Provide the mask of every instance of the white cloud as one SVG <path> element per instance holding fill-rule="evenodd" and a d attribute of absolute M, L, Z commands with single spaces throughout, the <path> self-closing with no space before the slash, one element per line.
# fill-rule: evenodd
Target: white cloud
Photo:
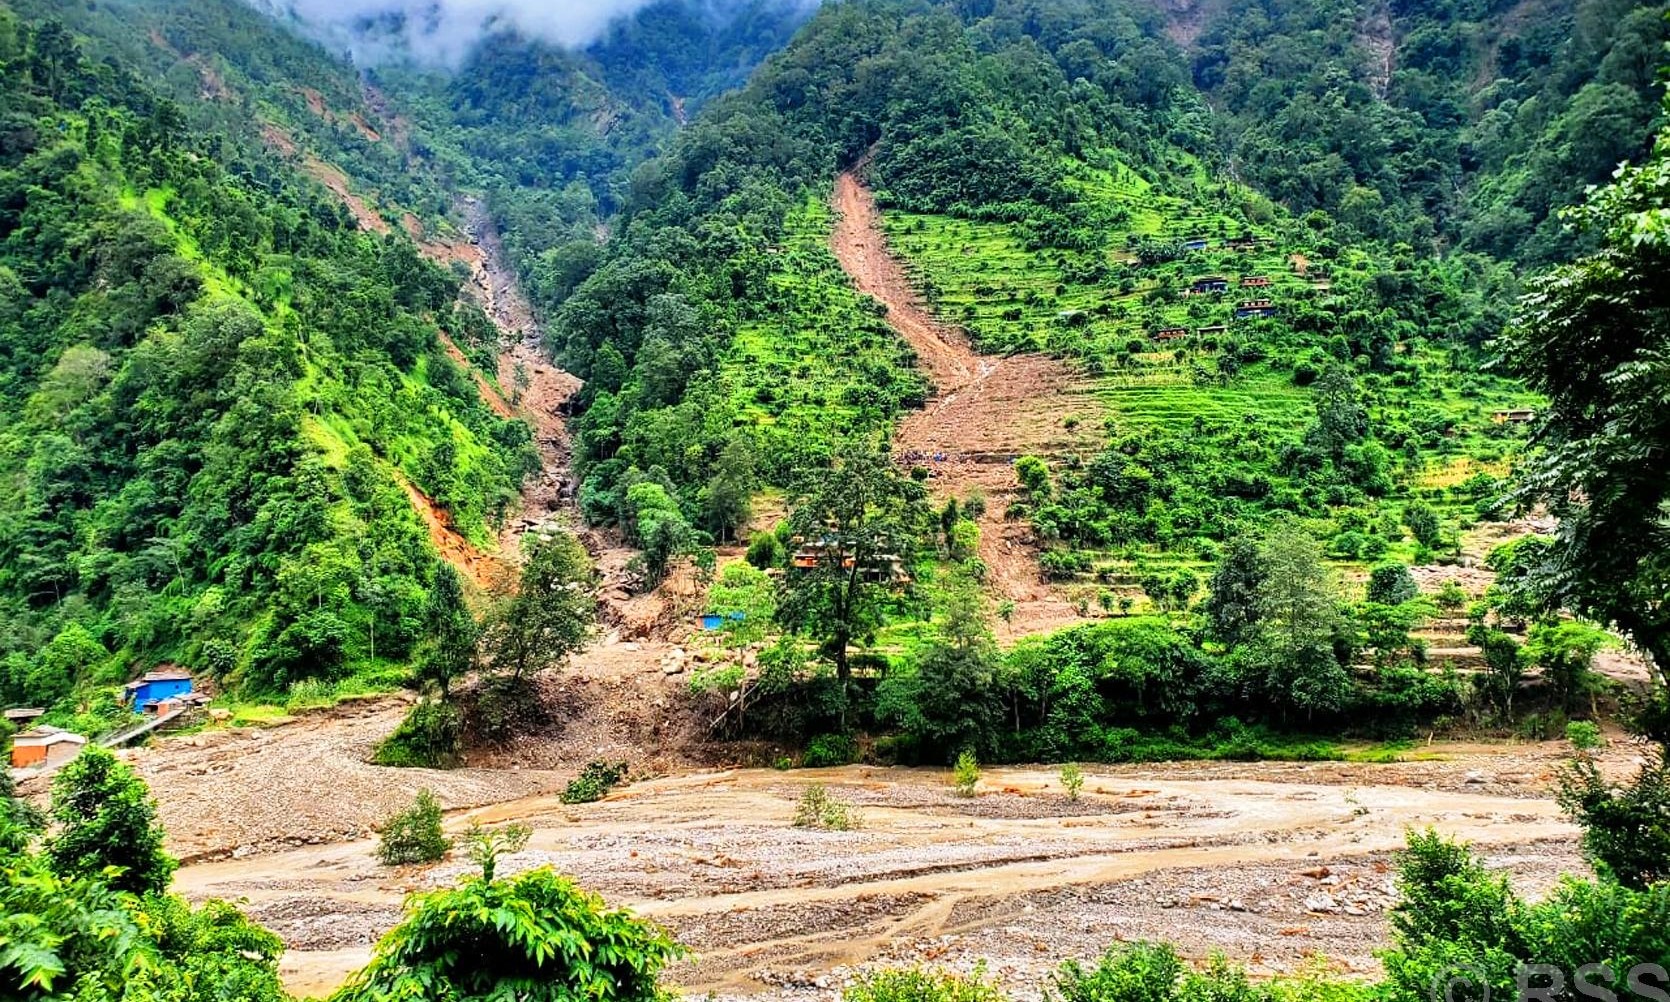
<path fill-rule="evenodd" d="M 404 54 L 425 62 L 456 66 L 489 32 L 508 29 L 564 46 L 581 45 L 593 40 L 614 20 L 647 6 L 652 0 L 251 0 L 255 5 L 282 17 L 290 16 L 329 43 L 348 50 L 358 62 L 373 63 Z"/>

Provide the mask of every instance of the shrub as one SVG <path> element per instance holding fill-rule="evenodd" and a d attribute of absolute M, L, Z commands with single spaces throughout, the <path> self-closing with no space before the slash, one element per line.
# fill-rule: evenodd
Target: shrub
<path fill-rule="evenodd" d="M 471 827 L 465 835 L 466 853 L 482 870 L 482 881 L 491 882 L 495 879 L 496 867 L 500 857 L 522 851 L 531 839 L 532 830 L 527 824 L 513 823 L 493 828 L 485 828 L 473 822 Z"/>
<path fill-rule="evenodd" d="M 1371 572 L 1367 590 L 1368 601 L 1388 605 L 1397 605 L 1415 598 L 1418 594 L 1418 589 L 1407 566 L 1400 563 L 1392 562 L 1375 566 Z"/>
<path fill-rule="evenodd" d="M 1566 737 L 1575 749 L 1581 752 L 1591 751 L 1602 747 L 1606 744 L 1598 726 L 1592 722 L 1586 721 L 1572 721 L 1567 724 L 1566 731 Z"/>
<path fill-rule="evenodd" d="M 1076 961 L 1067 961 L 1055 976 L 1056 996 L 1063 1002 L 1167 1002 L 1177 996 L 1176 987 L 1187 969 L 1171 947 L 1143 942 L 1113 946 L 1101 957 L 1095 967 L 1087 969 Z"/>
<path fill-rule="evenodd" d="M 560 797 L 561 802 L 568 804 L 588 803 L 600 800 L 625 779 L 628 767 L 626 762 L 611 764 L 596 759 L 587 764 L 580 774 L 567 785 Z"/>
<path fill-rule="evenodd" d="M 452 768 L 459 764 L 461 757 L 463 729 L 462 715 L 453 704 L 438 697 L 426 696 L 416 703 L 396 730 L 379 745 L 371 760 L 374 764 L 393 767 Z"/>
<path fill-rule="evenodd" d="M 851 735 L 839 734 L 827 734 L 817 736 L 810 740 L 802 757 L 802 766 L 808 768 L 829 767 L 847 765 L 857 761 L 858 757 L 857 743 Z"/>
<path fill-rule="evenodd" d="M 388 866 L 434 862 L 442 858 L 452 844 L 442 833 L 442 810 L 438 800 L 431 791 L 424 789 L 419 792 L 413 805 L 389 818 L 378 830 L 380 838 L 376 852 L 380 862 Z"/>
<path fill-rule="evenodd" d="M 873 972 L 863 977 L 843 994 L 843 1002 L 1002 1002 L 1004 995 L 983 977 L 983 971 L 977 969 L 973 975 L 965 978 L 954 974 L 916 969 Z"/>
<path fill-rule="evenodd" d="M 521 1002 L 567 1002 L 578 998 L 602 1002 L 655 1002 L 663 997 L 656 978 L 662 966 L 684 953 L 664 930 L 625 911 L 608 909 L 602 899 L 545 867 L 503 880 L 469 880 L 459 887 L 414 896 L 403 920 L 378 943 L 372 962 L 334 997 L 342 1002 L 376 1002 L 392 998 L 517 999 Z"/>
<path fill-rule="evenodd" d="M 752 539 L 746 551 L 746 562 L 761 571 L 782 566 L 786 558 L 786 550 L 781 541 L 772 533 L 760 532 Z"/>
<path fill-rule="evenodd" d="M 1440 608 L 1452 612 L 1461 608 L 1466 604 L 1467 595 L 1454 579 L 1445 581 L 1436 594 L 1435 601 Z"/>
<path fill-rule="evenodd" d="M 973 797 L 980 778 L 980 769 L 975 755 L 969 751 L 964 751 L 958 757 L 953 772 L 953 786 L 955 794 L 962 797 Z"/>
<path fill-rule="evenodd" d="M 289 688 L 285 704 L 286 713 L 295 713 L 301 710 L 331 706 L 335 699 L 335 685 L 327 680 L 316 678 L 305 678 L 293 682 Z"/>
<path fill-rule="evenodd" d="M 144 782 L 106 748 L 94 745 L 87 747 L 53 779 L 50 815 L 57 829 L 44 845 L 44 854 L 54 873 L 65 878 L 101 878 L 113 890 L 141 895 L 166 891 L 178 863 L 163 850 L 164 833 L 156 819 L 156 807 Z M 109 867 L 121 870 L 113 876 L 108 874 Z"/>
<path fill-rule="evenodd" d="M 1076 802 L 1080 797 L 1085 779 L 1081 768 L 1075 763 L 1070 762 L 1061 766 L 1059 775 L 1060 781 L 1068 799 Z"/>
<path fill-rule="evenodd" d="M 795 827 L 843 831 L 859 828 L 862 824 L 861 815 L 848 804 L 829 793 L 823 785 L 815 784 L 806 788 L 797 804 L 793 821 Z"/>

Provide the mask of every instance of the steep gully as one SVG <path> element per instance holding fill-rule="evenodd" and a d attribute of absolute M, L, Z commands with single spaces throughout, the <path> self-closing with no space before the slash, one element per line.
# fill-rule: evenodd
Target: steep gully
<path fill-rule="evenodd" d="M 503 417 L 519 416 L 531 424 L 541 467 L 525 485 L 517 508 L 499 533 L 496 552 L 488 553 L 469 545 L 413 488 L 414 502 L 430 524 L 431 535 L 444 556 L 485 590 L 495 587 L 515 567 L 522 536 L 547 526 L 574 531 L 594 558 L 600 575 L 601 618 L 609 629 L 602 642 L 662 638 L 674 629 L 698 590 L 691 575 L 679 574 L 648 594 L 633 594 L 630 564 L 636 552 L 611 532 L 584 528 L 579 521 L 572 467 L 572 444 L 564 414 L 565 406 L 582 385 L 579 379 L 554 365 L 545 352 L 543 331 L 505 251 L 501 236 L 486 205 L 467 195 L 458 202 L 470 240 L 422 241 L 427 253 L 443 262 L 462 261 L 471 271 L 463 294 L 479 303 L 500 331 L 500 353 L 493 383 L 473 372 L 483 400 Z M 448 341 L 447 351 L 468 370 L 468 360 Z"/>
<path fill-rule="evenodd" d="M 930 485 L 937 500 L 983 494 L 987 501 L 980 525 L 979 555 L 988 568 L 989 582 L 998 597 L 1016 604 L 1006 628 L 1015 635 L 1047 630 L 1078 619 L 1070 603 L 1043 581 L 1029 527 L 1003 517 L 1019 491 L 1011 460 L 1022 454 L 1052 455 L 1067 447 L 1083 448 L 1088 442 L 1064 428 L 1063 419 L 1072 412 L 1095 413 L 1097 406 L 1064 363 L 1038 354 L 998 356 L 979 353 L 962 334 L 930 315 L 887 243 L 873 195 L 858 177 L 863 165 L 838 176 L 831 201 L 837 217 L 830 248 L 858 290 L 886 305 L 888 321 L 915 351 L 934 386 L 934 395 L 923 409 L 905 416 L 896 434 L 896 453 L 931 469 Z"/>

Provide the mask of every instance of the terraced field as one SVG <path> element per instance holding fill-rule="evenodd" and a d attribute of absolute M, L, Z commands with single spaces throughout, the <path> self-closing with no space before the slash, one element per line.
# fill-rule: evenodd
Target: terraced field
<path fill-rule="evenodd" d="M 1200 164 L 1179 164 L 1164 191 L 1110 153 L 1070 165 L 1070 184 L 1078 198 L 1067 216 L 1098 238 L 1077 250 L 1044 245 L 1030 217 L 1008 222 L 888 209 L 882 217 L 889 245 L 938 320 L 959 327 L 984 351 L 1046 354 L 1071 361 L 1082 377 L 1051 402 L 1060 435 L 1034 436 L 1051 466 L 1072 468 L 1089 461 L 1082 430 L 1191 444 L 1192 454 L 1237 465 L 1237 476 L 1257 475 L 1288 495 L 1309 489 L 1280 463 L 1317 421 L 1316 373 L 1336 361 L 1348 361 L 1393 485 L 1378 495 L 1343 497 L 1308 515 L 1320 536 L 1331 536 L 1352 521 L 1382 522 L 1415 498 L 1431 504 L 1451 526 L 1463 528 L 1478 518 L 1482 502 L 1509 473 L 1526 429 L 1493 421 L 1497 411 L 1536 408 L 1536 398 L 1482 369 L 1479 357 L 1455 354 L 1441 331 L 1426 331 L 1375 303 L 1377 282 L 1412 282 L 1407 263 L 1327 239 L 1232 181 L 1214 181 Z M 1184 539 L 1171 545 L 1130 545 L 1100 549 L 1064 541 L 1053 546 L 1091 550 L 1099 584 L 1121 587 L 1142 569 L 1209 569 L 1209 548 Z M 1246 300 L 1269 300 L 1271 316 L 1235 316 Z M 1373 365 L 1351 353 L 1372 340 L 1385 355 Z M 1409 560 L 1414 546 L 1393 538 L 1387 555 Z"/>

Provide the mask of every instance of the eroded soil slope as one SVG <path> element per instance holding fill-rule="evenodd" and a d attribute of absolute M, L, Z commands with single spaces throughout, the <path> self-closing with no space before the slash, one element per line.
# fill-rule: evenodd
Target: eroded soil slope
<path fill-rule="evenodd" d="M 902 457 L 931 469 L 930 484 L 937 499 L 983 492 L 988 502 L 981 523 L 980 551 L 998 595 L 1017 603 L 1010 629 L 1019 634 L 1053 629 L 1077 619 L 1069 603 L 1043 581 L 1028 526 L 1002 517 L 1019 490 L 1011 462 L 1023 453 L 1048 456 L 1092 450 L 1096 441 L 1089 430 L 1064 427 L 1064 415 L 1098 409 L 1066 363 L 1040 355 L 995 356 L 977 352 L 962 333 L 940 322 L 925 309 L 897 260 L 890 254 L 872 195 L 853 172 L 838 176 L 833 197 L 837 218 L 831 240 L 832 250 L 858 290 L 885 304 L 890 325 L 914 348 L 936 391 L 925 407 L 901 421 L 895 448 Z"/>

